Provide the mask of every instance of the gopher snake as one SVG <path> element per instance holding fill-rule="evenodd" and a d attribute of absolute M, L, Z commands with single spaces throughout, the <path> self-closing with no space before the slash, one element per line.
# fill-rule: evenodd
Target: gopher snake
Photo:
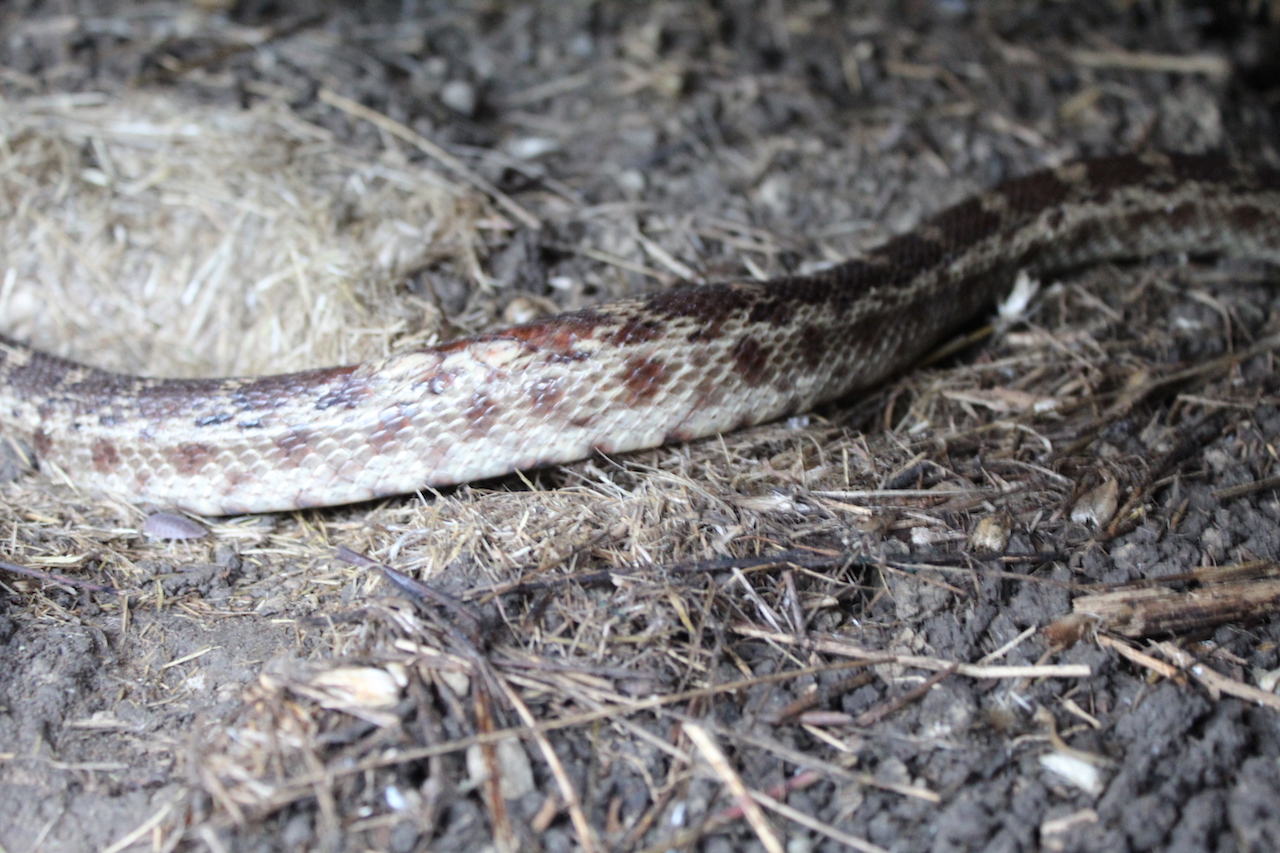
<path fill-rule="evenodd" d="M 1019 270 L 1038 276 L 1102 261 L 1144 257 L 1163 252 L 1222 254 L 1280 261 L 1280 172 L 1217 158 L 1153 153 L 1080 161 L 1011 181 L 961 203 L 861 257 L 814 275 L 673 289 L 645 298 L 623 300 L 369 363 L 255 378 L 182 380 L 141 378 L 99 371 L 0 337 L 0 430 L 31 447 L 41 464 L 90 489 L 210 515 L 282 510 L 347 503 L 581 459 L 596 451 L 616 453 L 701 437 L 780 417 L 870 386 L 903 369 L 1001 295 Z"/>

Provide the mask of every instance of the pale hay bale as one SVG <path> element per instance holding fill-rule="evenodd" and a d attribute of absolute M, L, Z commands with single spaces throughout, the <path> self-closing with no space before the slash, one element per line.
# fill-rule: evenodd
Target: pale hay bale
<path fill-rule="evenodd" d="M 344 147 L 322 129 L 297 119 L 284 105 L 263 104 L 245 112 L 194 106 L 151 93 L 0 101 L 0 306 L 4 330 L 53 351 L 111 369 L 176 376 L 277 372 L 357 360 L 387 353 L 398 335 L 412 333 L 419 343 L 438 330 L 440 318 L 432 305 L 395 290 L 406 274 L 443 263 L 479 281 L 475 221 L 486 214 L 484 205 L 419 164 L 407 164 L 395 150 L 376 158 Z"/>

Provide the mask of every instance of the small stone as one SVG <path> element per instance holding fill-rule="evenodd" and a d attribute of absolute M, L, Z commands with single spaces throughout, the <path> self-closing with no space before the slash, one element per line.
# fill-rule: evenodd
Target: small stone
<path fill-rule="evenodd" d="M 474 86 L 464 80 L 450 80 L 443 85 L 440 92 L 440 100 L 448 107 L 458 113 L 469 117 L 473 115 L 477 106 L 478 98 Z"/>

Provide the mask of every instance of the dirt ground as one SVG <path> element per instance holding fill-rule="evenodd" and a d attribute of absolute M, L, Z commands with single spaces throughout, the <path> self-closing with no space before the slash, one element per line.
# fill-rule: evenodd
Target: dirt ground
<path fill-rule="evenodd" d="M 205 537 L 167 541 L 145 533 L 175 522 L 6 463 L 0 512 L 0 851 L 528 850 L 1259 851 L 1280 849 L 1280 493 L 1275 268 L 1174 256 L 1047 280 L 1023 316 L 975 332 L 936 360 L 872 393 L 804 417 L 699 442 L 360 506 L 200 522 Z M 274 372 L 379 355 L 671 283 L 802 272 L 844 258 L 999 180 L 1075 157 L 1143 149 L 1222 151 L 1277 165 L 1277 9 L 1257 3 L 761 0 L 326 4 L 20 1 L 0 6 L 0 331 L 106 368 L 170 375 Z"/>

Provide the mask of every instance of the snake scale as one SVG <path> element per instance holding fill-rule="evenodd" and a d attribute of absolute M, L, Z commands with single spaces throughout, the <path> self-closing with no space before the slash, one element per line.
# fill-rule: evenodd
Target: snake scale
<path fill-rule="evenodd" d="M 1005 293 L 1019 270 L 1040 277 L 1094 263 L 1172 253 L 1239 256 L 1280 263 L 1280 170 L 1218 157 L 1146 153 L 1079 161 L 1012 180 L 958 204 L 862 256 L 817 274 L 670 289 L 648 297 L 623 300 L 367 363 L 255 378 L 153 379 L 103 372 L 0 337 L 0 431 L 32 449 L 41 467 L 87 489 L 207 515 L 263 512 L 349 503 L 534 468 L 688 440 L 767 421 L 867 388 L 902 370 Z"/>

